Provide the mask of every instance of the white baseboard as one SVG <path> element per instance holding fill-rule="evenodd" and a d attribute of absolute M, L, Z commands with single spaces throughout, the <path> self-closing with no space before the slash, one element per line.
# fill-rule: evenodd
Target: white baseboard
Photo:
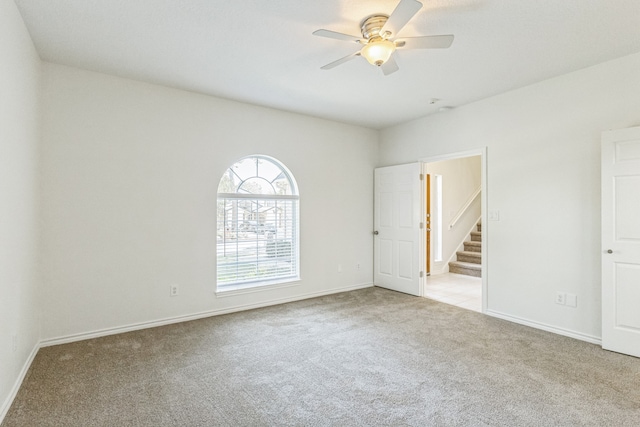
<path fill-rule="evenodd" d="M 431 265 L 430 275 L 437 275 L 444 274 L 449 272 L 449 267 L 448 263 L 442 262 L 436 262 Z"/>
<path fill-rule="evenodd" d="M 313 298 L 338 293 L 373 287 L 373 283 L 362 284 L 316 292 L 295 296 L 264 301 L 257 303 L 236 306 L 229 308 L 205 311 L 188 315 L 167 318 L 146 322 L 142 322 L 118 327 L 110 328 L 47 339 L 40 341 L 40 347 L 45 347 L 74 342 L 138 330 L 150 328 L 199 319 L 253 309 Z"/>
<path fill-rule="evenodd" d="M 33 348 L 29 356 L 25 362 L 9 394 L 5 400 L 0 408 L 0 423 L 1 425 L 17 394 L 28 371 L 40 347 L 39 343 L 36 343 Z"/>
<path fill-rule="evenodd" d="M 554 333 L 560 335 L 569 337 L 601 346 L 602 344 L 601 338 L 579 332 L 557 327 L 542 323 L 498 312 L 491 310 L 487 310 L 484 314 L 519 324 Z"/>

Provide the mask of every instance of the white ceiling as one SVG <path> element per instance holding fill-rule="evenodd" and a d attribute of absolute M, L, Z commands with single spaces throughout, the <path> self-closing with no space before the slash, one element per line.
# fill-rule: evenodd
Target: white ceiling
<path fill-rule="evenodd" d="M 320 70 L 323 65 L 358 50 L 358 45 L 311 35 L 314 30 L 321 28 L 357 35 L 361 19 L 373 13 L 391 13 L 399 0 L 15 0 L 43 60 L 246 102 L 374 128 L 382 128 L 436 112 L 443 106 L 455 107 L 574 70 L 640 51 L 640 0 L 421 0 L 424 6 L 399 36 L 454 34 L 456 39 L 450 49 L 397 51 L 398 72 L 385 76 L 361 57 L 331 70 Z M 430 104 L 431 98 L 441 99 L 435 105 Z"/>

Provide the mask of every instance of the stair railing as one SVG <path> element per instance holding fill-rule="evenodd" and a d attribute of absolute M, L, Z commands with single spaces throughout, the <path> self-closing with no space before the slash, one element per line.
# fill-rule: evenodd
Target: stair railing
<path fill-rule="evenodd" d="M 481 186 L 479 186 L 469 198 L 454 217 L 450 223 L 448 228 L 451 230 L 469 208 L 475 200 L 481 193 Z"/>

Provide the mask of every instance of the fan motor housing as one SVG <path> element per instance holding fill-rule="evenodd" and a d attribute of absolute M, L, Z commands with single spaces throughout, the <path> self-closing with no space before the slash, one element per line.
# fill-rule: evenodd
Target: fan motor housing
<path fill-rule="evenodd" d="M 381 34 L 381 31 L 384 25 L 387 21 L 389 17 L 388 15 L 380 14 L 375 14 L 367 17 L 362 21 L 360 25 L 362 34 L 364 38 L 368 40 L 374 37 L 383 37 L 385 38 L 389 36 Z"/>

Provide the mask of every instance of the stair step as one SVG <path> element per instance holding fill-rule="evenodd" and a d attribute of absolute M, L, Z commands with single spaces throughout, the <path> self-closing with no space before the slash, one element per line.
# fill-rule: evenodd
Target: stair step
<path fill-rule="evenodd" d="M 480 264 L 471 263 L 456 261 L 449 263 L 449 272 L 452 273 L 460 274 L 477 277 L 481 277 L 481 268 Z"/>
<path fill-rule="evenodd" d="M 473 231 L 469 234 L 471 234 L 471 240 L 474 241 L 481 242 L 481 232 L 473 232 Z"/>
<path fill-rule="evenodd" d="M 464 251 L 471 252 L 481 252 L 481 242 L 473 241 L 465 241 L 464 244 Z"/>
<path fill-rule="evenodd" d="M 481 253 L 479 252 L 465 251 L 458 251 L 457 253 L 456 251 L 457 257 L 457 261 L 470 263 L 481 264 Z"/>

